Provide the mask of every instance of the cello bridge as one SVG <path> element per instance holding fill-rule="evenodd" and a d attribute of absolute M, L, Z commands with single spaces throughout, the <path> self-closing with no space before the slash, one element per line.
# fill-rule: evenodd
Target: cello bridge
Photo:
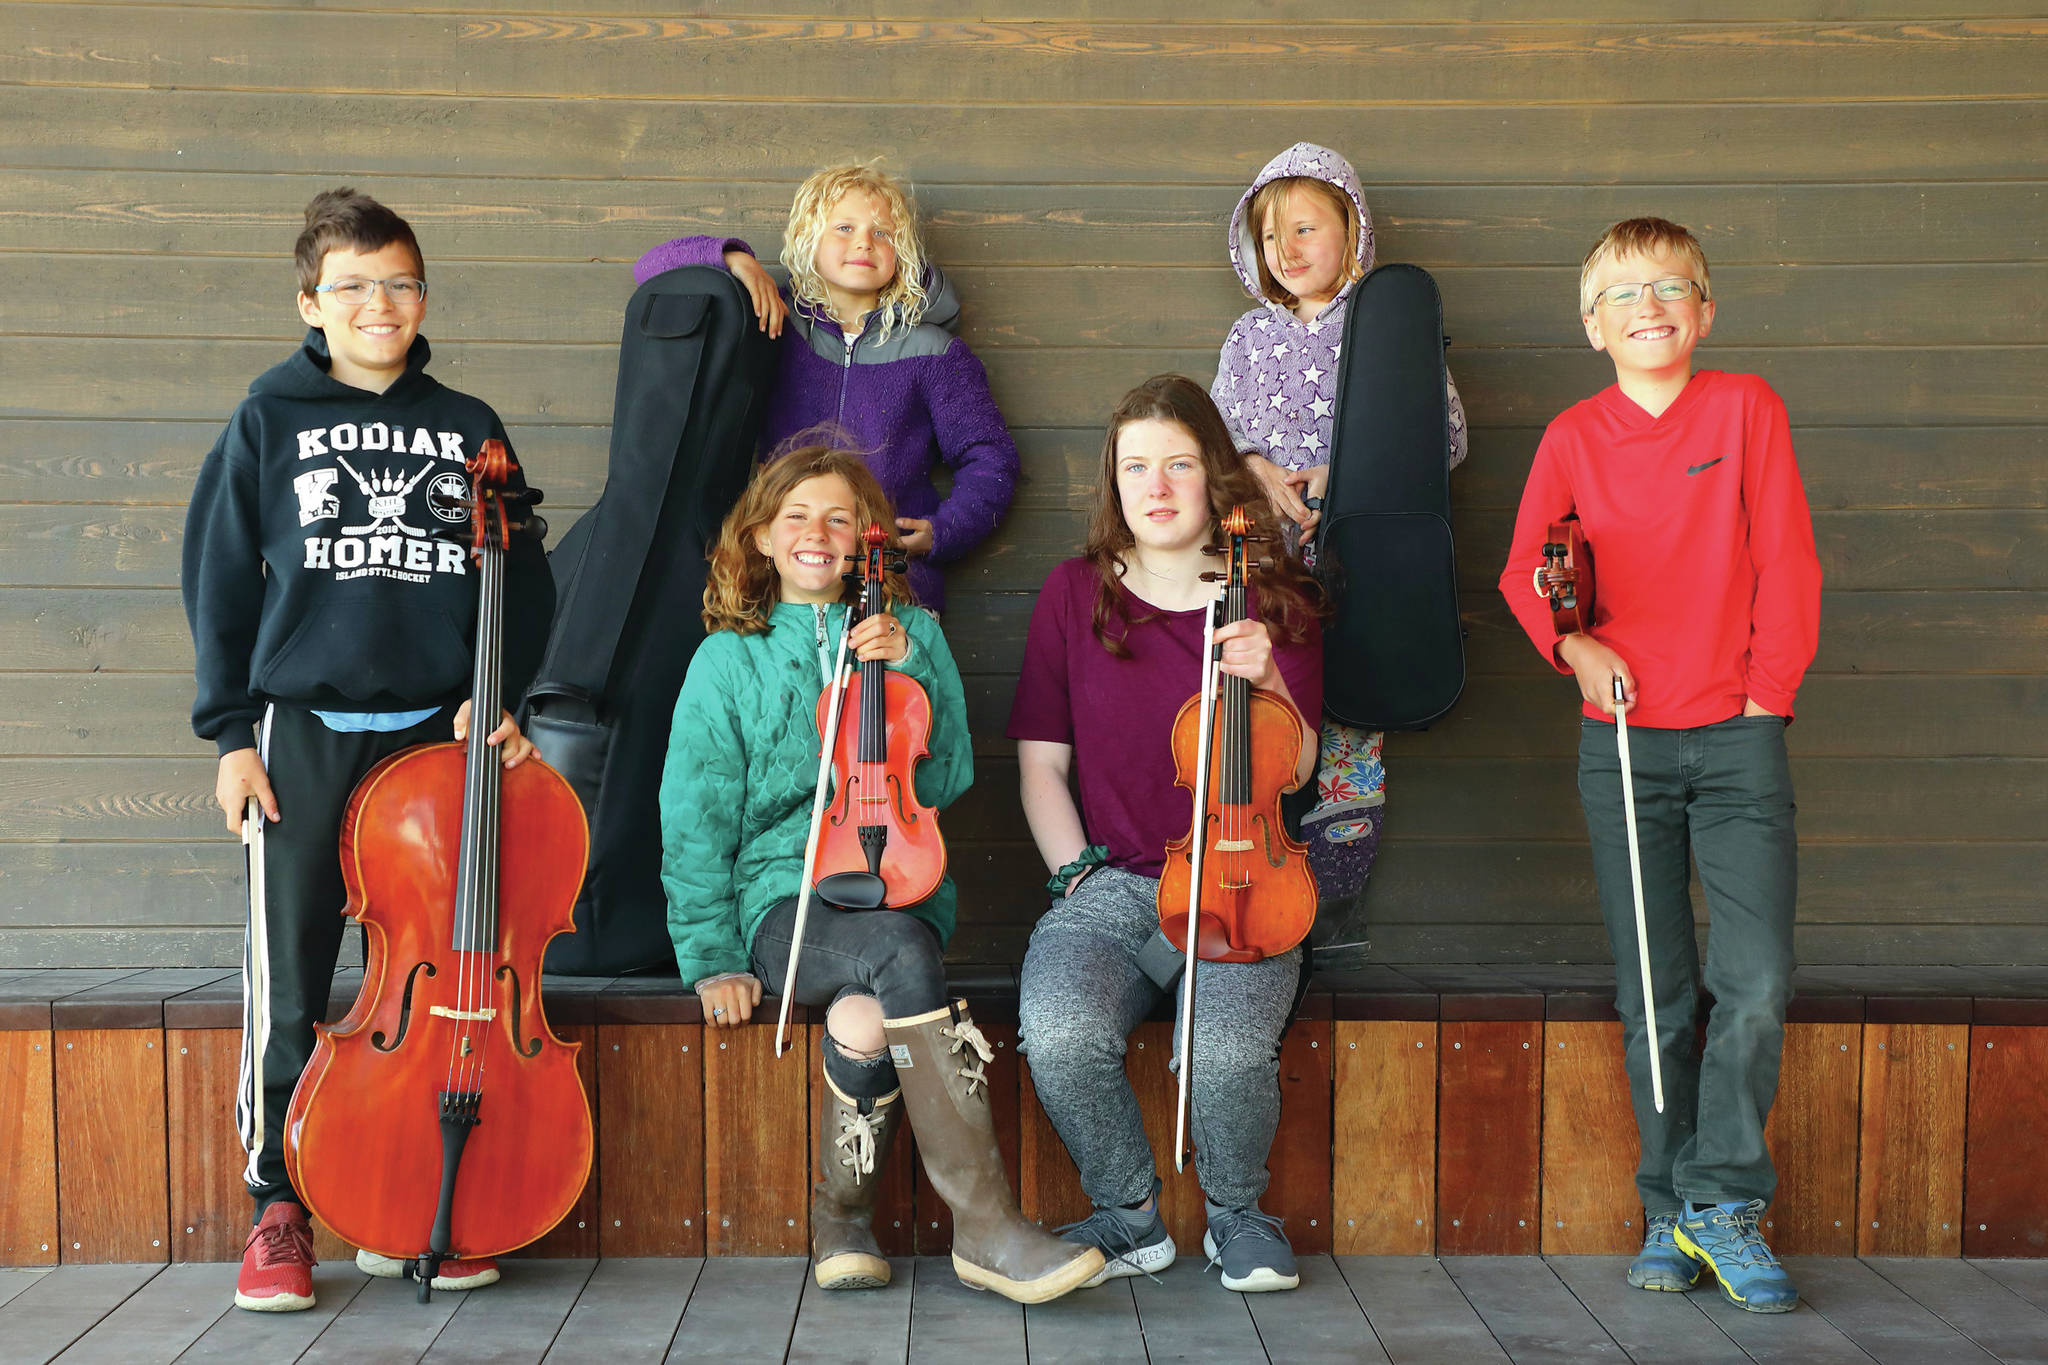
<path fill-rule="evenodd" d="M 1226 839 L 1219 840 L 1213 845 L 1214 851 L 1226 853 L 1255 851 L 1255 843 L 1248 839 Z"/>
<path fill-rule="evenodd" d="M 488 1022 L 494 1019 L 497 1011 L 492 1007 L 474 1011 L 465 1011 L 439 1005 L 432 1005 L 429 1010 L 430 1015 L 454 1020 Z"/>

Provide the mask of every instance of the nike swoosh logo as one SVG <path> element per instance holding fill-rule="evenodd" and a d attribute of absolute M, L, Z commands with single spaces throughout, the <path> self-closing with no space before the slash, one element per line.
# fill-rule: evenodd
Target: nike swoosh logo
<path fill-rule="evenodd" d="M 1687 471 L 1688 476 L 1695 475 L 1723 461 L 1727 457 L 1716 457 L 1715 459 L 1689 467 Z"/>

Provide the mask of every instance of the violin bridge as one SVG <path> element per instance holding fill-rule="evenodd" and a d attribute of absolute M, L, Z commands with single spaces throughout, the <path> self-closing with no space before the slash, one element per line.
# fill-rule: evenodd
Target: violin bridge
<path fill-rule="evenodd" d="M 1223 853 L 1242 852 L 1249 852 L 1255 850 L 1255 845 L 1253 841 L 1246 839 L 1229 839 L 1217 841 L 1213 846 L 1214 851 Z"/>
<path fill-rule="evenodd" d="M 487 1022 L 493 1020 L 497 1012 L 493 1007 L 474 1011 L 458 1010 L 439 1005 L 432 1005 L 429 1010 L 430 1015 L 454 1020 Z"/>

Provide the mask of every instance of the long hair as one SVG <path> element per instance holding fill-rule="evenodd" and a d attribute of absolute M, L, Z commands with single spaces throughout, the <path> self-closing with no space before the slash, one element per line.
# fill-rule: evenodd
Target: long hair
<path fill-rule="evenodd" d="M 897 256 L 895 275 L 877 300 L 881 339 L 886 340 L 894 326 L 915 327 L 928 302 L 924 287 L 925 259 L 917 228 L 915 205 L 905 184 L 880 169 L 877 160 L 844 164 L 817 171 L 801 184 L 791 206 L 780 259 L 788 273 L 794 301 L 812 317 L 829 310 L 829 297 L 815 263 L 817 248 L 824 234 L 831 211 L 848 192 L 860 190 L 883 202 L 894 225 L 891 240 Z"/>
<path fill-rule="evenodd" d="M 1337 283 L 1339 289 L 1363 277 L 1358 258 L 1361 228 L 1358 206 L 1340 186 L 1313 177 L 1297 176 L 1275 179 L 1256 191 L 1248 207 L 1247 214 L 1255 246 L 1254 267 L 1263 297 L 1291 310 L 1300 300 L 1286 288 L 1272 272 L 1266 260 L 1264 236 L 1268 216 L 1283 213 L 1295 193 L 1319 194 L 1347 225 L 1344 264 Z"/>
<path fill-rule="evenodd" d="M 892 508 L 878 481 L 859 455 L 819 444 L 795 448 L 761 466 L 723 525 L 710 555 L 701 616 L 706 631 L 730 630 L 743 635 L 765 632 L 780 596 L 777 569 L 756 543 L 759 531 L 771 523 L 792 491 L 809 478 L 835 474 L 844 478 L 855 496 L 857 532 L 878 521 L 892 550 L 900 547 Z M 884 597 L 889 606 L 914 600 L 904 575 L 891 571 L 884 575 Z M 842 598 L 850 601 L 857 593 L 849 586 Z"/>
<path fill-rule="evenodd" d="M 1205 474 L 1212 539 L 1220 537 L 1222 520 L 1235 506 L 1244 505 L 1258 529 L 1275 535 L 1270 569 L 1252 568 L 1251 583 L 1258 595 L 1260 615 L 1276 642 L 1299 643 L 1322 608 L 1320 590 L 1296 558 L 1279 547 L 1279 518 L 1245 463 L 1212 399 L 1198 383 L 1180 374 L 1162 374 L 1149 379 L 1124 395 L 1108 421 L 1093 511 L 1083 554 L 1097 569 L 1098 585 L 1092 623 L 1095 636 L 1113 656 L 1129 657 L 1124 640 L 1132 620 L 1118 585 L 1136 542 L 1124 514 L 1116 477 L 1117 444 L 1121 430 L 1133 421 L 1160 420 L 1178 423 L 1195 438 Z"/>

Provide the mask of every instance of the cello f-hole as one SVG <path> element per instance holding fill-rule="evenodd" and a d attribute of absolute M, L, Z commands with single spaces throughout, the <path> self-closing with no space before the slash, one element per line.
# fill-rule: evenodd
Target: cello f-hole
<path fill-rule="evenodd" d="M 408 973 L 400 1009 L 400 1017 L 396 1036 L 386 1042 L 387 1035 L 380 1031 L 373 1033 L 369 1040 L 372 1046 L 383 1052 L 392 1052 L 402 1045 L 408 1033 L 416 979 L 423 973 L 431 977 L 438 973 L 431 962 L 421 961 Z"/>
<path fill-rule="evenodd" d="M 514 1049 L 523 1057 L 531 1058 L 540 1055 L 544 1040 L 537 1035 L 530 1040 L 521 1037 L 521 1028 L 525 1015 L 521 980 L 515 969 L 508 963 L 499 966 L 494 974 L 500 980 L 509 982 L 512 993 L 511 1019 L 508 1026 Z"/>

